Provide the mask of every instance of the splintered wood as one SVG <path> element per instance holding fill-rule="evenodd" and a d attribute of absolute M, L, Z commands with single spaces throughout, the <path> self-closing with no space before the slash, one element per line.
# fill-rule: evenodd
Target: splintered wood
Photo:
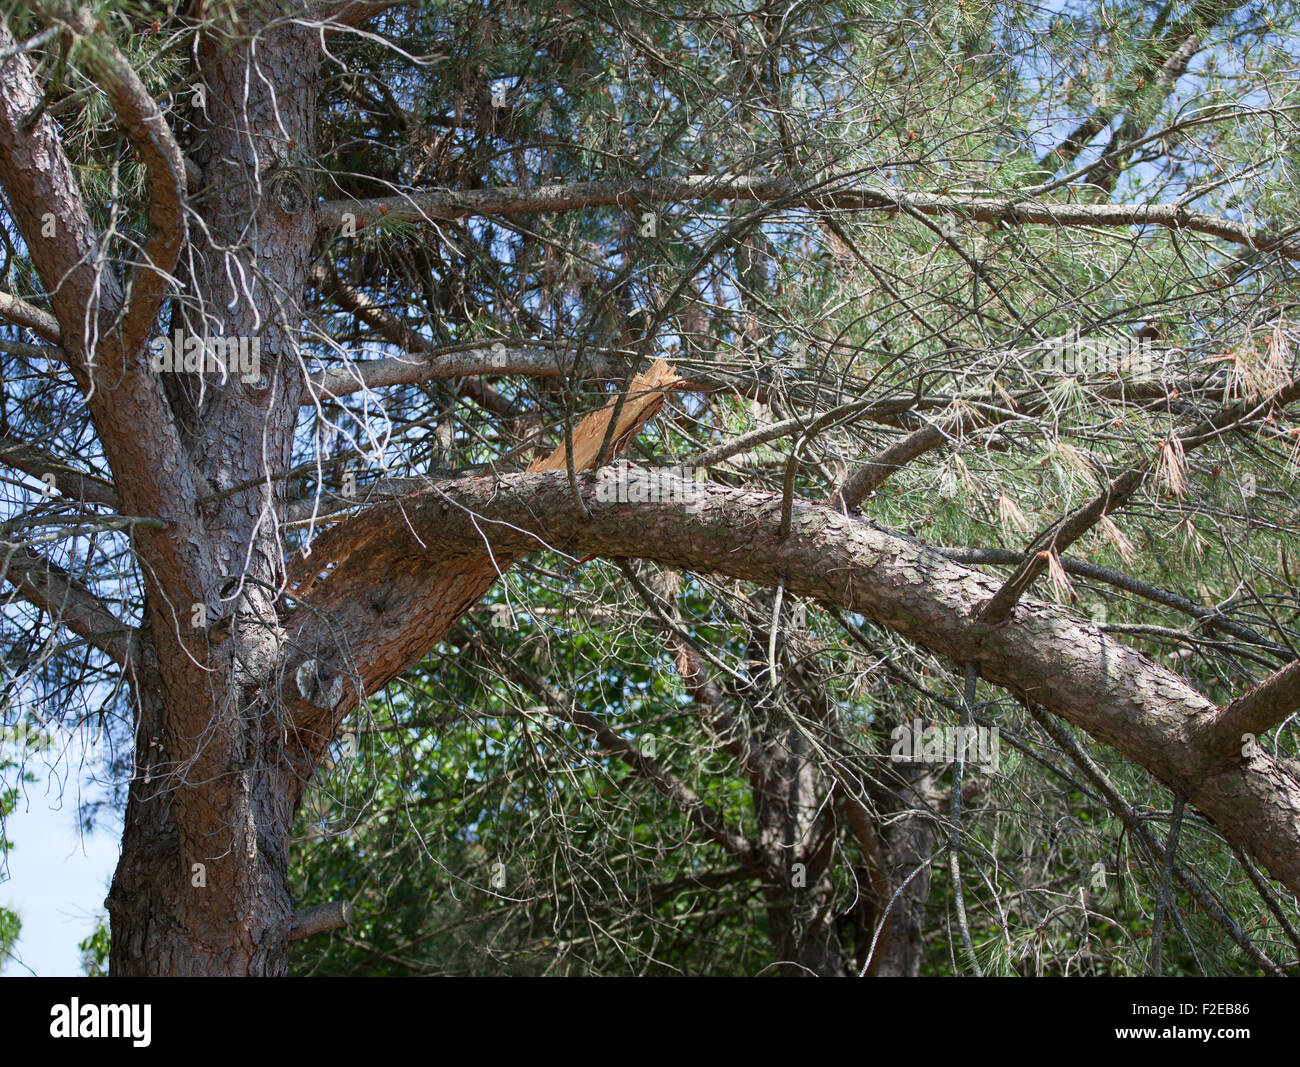
<path fill-rule="evenodd" d="M 657 360 L 631 383 L 616 426 L 610 458 L 622 450 L 640 428 L 658 413 L 668 390 L 681 380 L 664 360 Z M 595 464 L 617 403 L 612 403 L 586 416 L 572 433 L 575 471 L 587 470 Z M 529 465 L 528 472 L 566 470 L 566 450 L 563 444 L 548 456 Z"/>
<path fill-rule="evenodd" d="M 377 563 L 417 554 L 416 544 L 403 545 L 415 537 L 402 515 L 400 500 L 378 504 L 328 530 L 315 540 L 309 557 L 296 556 L 290 570 L 290 586 L 300 598 L 322 582 L 334 588 L 336 595 L 367 587 L 353 584 L 379 575 L 373 572 Z M 669 364 L 659 359 L 630 383 L 614 430 L 609 459 L 621 452 L 643 426 L 659 412 L 668 391 L 682 381 Z M 466 609 L 485 594 L 499 574 L 515 562 L 515 558 L 492 557 L 486 553 L 480 558 L 461 557 L 452 564 L 456 572 L 457 602 L 468 598 Z M 575 472 L 594 467 L 618 402 L 613 399 L 601 409 L 587 415 L 572 431 Z M 526 470 L 537 472 L 566 470 L 567 452 L 563 443 L 549 455 L 532 463 Z"/>

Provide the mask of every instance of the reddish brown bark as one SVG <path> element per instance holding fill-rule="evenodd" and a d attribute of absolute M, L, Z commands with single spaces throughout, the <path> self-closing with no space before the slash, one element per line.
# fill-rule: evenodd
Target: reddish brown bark
<path fill-rule="evenodd" d="M 1046 603 L 1025 598 L 1000 626 L 979 622 L 978 611 L 1000 584 L 913 542 L 820 506 L 795 503 L 789 536 L 781 539 L 781 498 L 714 485 L 699 486 L 696 503 L 616 503 L 598 499 L 600 481 L 620 477 L 608 469 L 584 481 L 582 493 L 590 518 L 578 513 L 565 478 L 543 474 L 449 482 L 400 502 L 383 505 L 355 521 L 358 538 L 382 530 L 383 538 L 367 542 L 372 567 L 378 558 L 422 557 L 431 565 L 455 556 L 486 536 L 501 551 L 547 546 L 580 555 L 634 557 L 766 583 L 785 577 L 788 592 L 857 611 L 958 663 L 975 662 L 982 677 L 1047 708 L 1142 765 L 1197 806 L 1234 841 L 1250 849 L 1287 888 L 1300 892 L 1300 783 L 1285 764 L 1266 756 L 1218 758 L 1212 742 L 1218 708 L 1177 676 L 1132 649 Z M 645 479 L 646 472 L 630 468 L 628 478 Z M 671 475 L 655 472 L 661 488 Z M 339 604 L 340 619 L 349 616 L 348 606 Z"/>

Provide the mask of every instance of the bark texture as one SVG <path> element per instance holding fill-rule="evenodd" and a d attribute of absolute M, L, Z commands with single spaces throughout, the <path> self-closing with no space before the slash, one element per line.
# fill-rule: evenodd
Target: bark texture
<path fill-rule="evenodd" d="M 194 111 L 195 141 L 190 150 L 204 177 L 190 201 L 202 225 L 193 226 L 186 293 L 170 323 L 172 335 L 256 339 L 261 371 L 257 378 L 161 375 L 182 455 L 192 472 L 189 525 L 204 554 L 202 564 L 158 573 L 150 593 L 150 654 L 159 666 L 135 686 L 141 721 L 121 861 L 108 900 L 112 922 L 112 974 L 273 975 L 283 973 L 293 914 L 288 882 L 289 838 L 295 806 L 311 769 L 285 751 L 282 705 L 270 682 L 282 650 L 275 591 L 284 577 L 281 483 L 263 474 L 288 467 L 304 384 L 297 332 L 307 260 L 317 222 L 306 170 L 296 169 L 290 141 L 310 145 L 315 131 L 317 42 L 310 31 L 285 23 L 261 24 L 276 12 L 269 4 L 264 14 L 249 13 L 260 44 L 216 34 L 202 38 L 195 77 L 206 89 L 206 107 Z"/>
<path fill-rule="evenodd" d="M 38 14 L 85 47 L 81 58 L 148 177 L 148 237 L 131 272 L 112 271 L 30 63 L 0 21 L 0 187 L 46 291 L 50 312 L 0 293 L 0 315 L 33 331 L 75 375 L 114 480 L 78 479 L 74 492 L 129 516 L 144 589 L 144 625 L 130 630 L 78 583 L 24 548 L 5 562 L 8 582 L 121 665 L 134 702 L 135 748 L 121 859 L 109 896 L 113 975 L 281 975 L 296 915 L 288 886 L 290 825 L 314 767 L 352 709 L 426 654 L 514 561 L 537 549 L 647 560 L 761 583 L 859 613 L 1069 721 L 1143 766 L 1256 856 L 1290 891 L 1300 892 L 1300 782 L 1288 763 L 1233 748 L 1234 731 L 1269 725 L 1297 690 L 1294 667 L 1225 714 L 1172 673 L 1049 603 L 1006 596 L 1006 618 L 980 614 L 1002 585 L 914 542 L 827 507 L 640 470 L 579 473 L 624 448 L 679 380 L 658 363 L 530 473 L 441 483 L 333 518 L 305 558 L 287 559 L 282 472 L 291 468 L 299 412 L 318 397 L 351 390 L 353 378 L 339 371 L 307 379 L 301 352 L 314 244 L 351 214 L 359 225 L 691 200 L 728 200 L 1021 224 L 1167 228 L 1300 260 L 1296 239 L 1170 205 L 1112 205 L 919 193 L 892 186 L 828 186 L 814 196 L 783 180 L 729 176 L 432 192 L 410 198 L 320 203 L 312 177 L 323 32 L 284 16 L 332 14 L 351 25 L 390 6 L 383 1 L 253 0 L 200 35 L 191 80 L 204 91 L 190 113 L 184 153 L 154 99 L 100 24 L 66 0 L 38 0 Z M 820 734 L 835 730 L 813 672 L 791 686 L 794 716 L 766 698 L 760 669 L 744 738 L 684 645 L 669 643 L 689 690 L 751 777 L 758 839 L 736 838 L 701 801 L 591 715 L 572 718 L 689 809 L 699 828 L 761 879 L 773 944 L 786 974 L 917 974 L 936 825 L 932 782 L 920 767 L 876 784 L 814 759 Z M 251 378 L 156 373 L 145 345 L 157 333 L 255 342 L 260 362 Z M 380 360 L 355 378 L 374 387 L 495 370 L 551 374 L 531 352 L 469 353 L 445 362 L 427 344 L 420 364 Z M 927 428 L 878 458 L 840 499 L 846 505 L 945 436 Z M 860 902 L 838 915 L 831 860 L 845 824 L 862 853 Z M 34 473 L 52 469 L 36 451 L 8 449 L 9 464 Z M 351 299 L 354 312 L 382 325 L 384 313 Z M 174 311 L 159 324 L 159 307 L 175 294 Z"/>
<path fill-rule="evenodd" d="M 1026 597 L 1000 625 L 981 623 L 978 612 L 1002 584 L 953 562 L 923 545 L 818 505 L 793 503 L 788 536 L 781 537 L 783 500 L 776 496 L 713 485 L 697 486 L 691 503 L 619 503 L 648 497 L 645 482 L 652 477 L 668 499 L 689 499 L 690 486 L 671 487 L 672 473 L 629 468 L 599 472 L 582 483 L 585 516 L 576 508 L 565 477 L 539 474 L 449 482 L 405 500 L 380 506 L 353 521 L 353 535 L 367 540 L 370 558 L 421 556 L 430 562 L 453 559 L 486 538 L 501 551 L 546 547 L 579 555 L 640 558 L 770 584 L 784 577 L 790 592 L 861 613 L 955 662 L 976 664 L 981 677 L 1041 705 L 1142 765 L 1173 790 L 1183 794 L 1231 838 L 1244 845 L 1289 889 L 1300 892 L 1300 782 L 1287 765 L 1266 755 L 1216 757 L 1212 742 L 1218 707 L 1173 673 L 1055 606 Z M 600 484 L 622 478 L 641 484 L 636 488 Z"/>

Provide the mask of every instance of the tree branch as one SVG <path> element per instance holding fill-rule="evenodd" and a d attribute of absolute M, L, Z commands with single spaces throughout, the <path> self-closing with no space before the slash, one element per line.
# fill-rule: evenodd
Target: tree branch
<path fill-rule="evenodd" d="M 1149 83 L 1150 89 L 1131 91 L 1123 106 L 1130 111 L 1139 103 L 1147 113 L 1152 113 L 1166 99 L 1196 53 L 1200 49 L 1204 32 L 1243 5 L 1239 0 L 1201 0 L 1194 4 L 1187 17 L 1171 27 L 1151 50 L 1148 57 L 1129 74 L 1127 80 L 1134 85 Z M 1073 161 L 1095 136 L 1110 124 L 1121 109 L 1111 107 L 1098 109 L 1071 132 L 1060 145 L 1046 153 L 1039 163 L 1040 167 L 1056 169 Z M 1136 129 L 1135 120 L 1131 114 L 1120 129 Z M 1112 140 L 1111 147 L 1133 138 L 1127 136 Z"/>
<path fill-rule="evenodd" d="M 428 567 L 490 542 L 498 554 L 544 549 L 650 560 L 770 584 L 784 574 L 789 592 L 866 614 L 887 628 L 959 662 L 975 662 L 983 678 L 1038 702 L 1140 764 L 1184 795 L 1292 889 L 1300 889 L 1300 857 L 1294 849 L 1300 785 L 1281 764 L 1260 753 L 1251 760 L 1217 765 L 1204 739 L 1205 726 L 1219 710 L 1180 678 L 1134 650 L 1048 604 L 1029 600 L 1001 627 L 985 626 L 975 614 L 998 584 L 923 547 L 822 507 L 794 502 L 790 537 L 780 539 L 781 499 L 771 494 L 684 482 L 666 471 L 626 470 L 607 469 L 580 482 L 588 519 L 578 512 L 565 474 L 528 474 L 447 482 L 404 501 L 380 504 L 349 524 L 352 538 L 366 539 L 368 566 L 390 574 L 396 560 L 418 555 Z M 348 598 L 361 587 L 345 581 L 329 600 L 341 616 L 334 624 L 347 628 Z M 650 495 L 657 503 L 621 503 Z"/>
<path fill-rule="evenodd" d="M 1300 709 L 1300 660 L 1295 660 L 1227 705 L 1212 721 L 1209 726 L 1212 744 L 1216 753 L 1226 758 L 1242 748 L 1244 734 L 1261 735 Z"/>
<path fill-rule="evenodd" d="M 1097 764 L 1060 723 L 1055 721 L 1031 701 L 1026 708 L 1036 722 L 1064 751 L 1086 777 L 1091 780 L 1110 809 L 1157 863 L 1162 865 L 1171 864 L 1180 881 L 1205 912 L 1227 932 L 1252 961 L 1267 973 L 1280 978 L 1284 973 L 1275 962 L 1263 954 L 1234 920 L 1176 856 L 1170 856 L 1150 831 L 1141 815 L 1130 805 L 1102 767 Z"/>
<path fill-rule="evenodd" d="M 687 693 L 692 697 L 708 730 L 717 738 L 745 770 L 752 783 L 756 785 L 769 770 L 768 762 L 743 724 L 728 710 L 726 697 L 706 669 L 703 655 L 681 624 L 680 615 L 668 589 L 662 581 L 655 582 L 656 590 L 648 589 L 627 560 L 619 560 L 620 568 L 638 596 L 654 614 Z"/>
<path fill-rule="evenodd" d="M 0 316 L 31 331 L 39 337 L 56 345 L 60 343 L 61 333 L 58 321 L 52 314 L 21 299 L 0 291 Z"/>
<path fill-rule="evenodd" d="M 349 219 L 358 230 L 382 221 L 427 222 L 472 216 L 564 211 L 616 205 L 630 209 L 652 204 L 718 200 L 755 201 L 784 201 L 793 206 L 895 214 L 905 212 L 928 216 L 948 216 L 995 224 L 1122 227 L 1155 226 L 1213 237 L 1263 252 L 1275 251 L 1291 260 L 1300 260 L 1300 241 L 1216 216 L 1188 210 L 1180 204 L 1092 205 L 1040 200 L 1031 195 L 948 195 L 909 191 L 893 186 L 838 187 L 820 191 L 779 178 L 689 176 L 624 182 L 601 181 L 530 187 L 506 187 L 465 191 L 440 190 L 386 198 L 328 201 L 321 205 L 320 224 L 324 232 L 339 232 Z"/>
<path fill-rule="evenodd" d="M 288 940 L 293 942 L 322 933 L 344 928 L 352 922 L 353 905 L 347 901 L 336 901 L 299 910 L 294 913 Z"/>
<path fill-rule="evenodd" d="M 341 306 L 369 324 L 390 342 L 408 351 L 430 357 L 441 356 L 439 349 L 425 338 L 412 332 L 399 317 L 377 306 L 363 293 L 345 284 L 322 264 L 318 264 L 310 278 L 324 296 L 332 298 Z M 388 384 L 412 384 L 422 381 L 465 376 L 442 373 L 446 365 L 427 357 L 423 362 L 386 359 L 363 365 L 366 370 L 354 374 L 351 368 L 342 368 L 333 379 L 340 391 L 335 396 L 364 388 L 373 388 Z M 518 417 L 519 411 L 497 391 L 482 382 L 464 382 L 459 391 L 486 409 L 508 418 Z M 315 398 L 310 390 L 304 392 L 303 405 L 311 404 Z M 329 374 L 315 377 L 324 385 Z"/>
<path fill-rule="evenodd" d="M 488 347 L 449 352 L 430 345 L 411 349 L 423 353 L 427 358 L 407 359 L 391 357 L 354 363 L 315 374 L 308 380 L 312 395 L 304 398 L 305 405 L 359 391 L 478 375 L 525 375 L 535 377 L 562 377 L 568 372 L 551 352 L 510 347 L 499 349 Z M 612 368 L 601 360 L 589 361 L 584 369 L 584 378 L 617 378 Z"/>
<path fill-rule="evenodd" d="M 1300 398 L 1300 381 L 1294 381 L 1262 400 L 1246 400 L 1222 409 L 1211 416 L 1172 434 L 1155 453 L 1138 460 L 1124 473 L 1112 481 L 1087 504 L 1063 519 L 1039 537 L 1026 552 L 1023 563 L 981 610 L 981 621 L 994 626 L 1007 618 L 1035 578 L 1048 568 L 1051 553 L 1060 554 L 1081 537 L 1105 516 L 1126 505 L 1142 484 L 1148 471 L 1164 450 L 1176 449 L 1184 454 L 1232 429 L 1245 425 Z"/>
<path fill-rule="evenodd" d="M 1205 629 L 1224 633 L 1271 652 L 1276 658 L 1289 659 L 1293 653 L 1284 646 L 1268 640 L 1250 628 L 1223 617 L 1215 608 L 1207 607 L 1177 593 L 1142 581 L 1127 574 L 1077 558 L 1061 556 L 1060 561 L 1064 570 L 1069 574 L 1098 581 L 1171 608 L 1198 620 Z M 1021 564 L 1024 558 L 1023 552 L 1004 549 L 960 548 L 939 548 L 942 554 L 956 562 L 967 564 Z"/>
<path fill-rule="evenodd" d="M 37 9 L 47 16 L 59 20 L 83 38 L 93 39 L 83 54 L 83 62 L 106 95 L 121 128 L 135 149 L 149 178 L 148 222 L 151 230 L 143 261 L 135 265 L 128 286 L 129 300 L 125 315 L 97 356 L 108 354 L 105 372 L 114 383 L 124 368 L 143 349 L 157 316 L 171 274 L 186 239 L 185 202 L 187 177 L 184 157 L 160 109 L 128 60 L 118 51 L 99 23 L 69 0 L 38 0 Z"/>
<path fill-rule="evenodd" d="M 752 841 L 728 827 L 722 815 L 656 759 L 647 756 L 638 746 L 591 713 L 577 710 L 572 700 L 566 700 L 543 679 L 519 663 L 510 662 L 503 668 L 536 696 L 545 701 L 550 711 L 558 717 L 593 734 L 603 749 L 618 758 L 672 801 L 693 824 L 700 836 L 721 846 L 754 874 L 762 871 L 760 853 Z"/>
<path fill-rule="evenodd" d="M 164 587 L 166 601 L 183 605 L 201 600 L 200 577 L 209 573 L 206 540 L 194 534 L 196 490 L 161 381 L 140 357 L 185 235 L 183 207 L 184 162 L 155 102 L 99 25 L 64 0 L 48 0 L 41 8 L 88 39 L 84 52 L 86 66 L 97 78 L 149 175 L 151 234 L 144 259 L 131 273 L 129 308 L 112 271 L 105 268 L 99 242 L 53 120 L 47 114 L 32 126 L 28 121 L 42 98 L 26 57 L 20 54 L 0 66 L 0 183 L 44 285 L 61 330 L 61 343 L 89 404 L 124 510 L 162 520 L 157 528 L 141 529 L 137 546 L 149 564 L 145 572 Z M 0 22 L 0 49 L 13 41 L 6 25 Z M 53 216 L 54 236 L 46 236 L 46 222 Z"/>
<path fill-rule="evenodd" d="M 89 589 L 53 562 L 24 547 L 6 545 L 0 560 L 0 575 L 12 585 L 17 595 L 47 612 L 53 620 L 84 639 L 124 667 L 132 657 L 136 640 L 135 630 L 116 617 Z"/>
<path fill-rule="evenodd" d="M 25 324 L 44 339 L 62 345 L 74 358 L 71 365 L 83 384 L 86 380 L 83 364 L 100 317 L 106 322 L 118 309 L 122 295 L 112 274 L 96 270 L 98 238 L 81 196 L 71 164 L 63 150 L 57 125 L 47 114 L 29 128 L 29 120 L 41 103 L 42 95 L 26 55 L 18 54 L 0 63 L 0 183 L 4 188 L 8 205 L 48 295 L 54 321 L 37 308 L 35 314 L 7 298 L 9 311 L 29 318 Z M 7 25 L 0 22 L 0 53 L 15 44 Z"/>
<path fill-rule="evenodd" d="M 313 18 L 338 27 L 356 27 L 389 9 L 414 2 L 411 0 L 328 0 L 314 13 Z"/>
<path fill-rule="evenodd" d="M 353 520 L 336 525 L 317 539 L 309 556 L 299 556 L 288 566 L 292 592 L 302 607 L 284 621 L 295 651 L 286 668 L 285 678 L 294 678 L 312 662 L 311 677 L 325 684 L 311 687 L 314 700 L 289 683 L 283 688 L 298 743 L 294 758 L 302 761 L 304 783 L 317 758 L 337 731 L 345 715 L 368 693 L 374 692 L 428 652 L 517 559 L 497 552 L 482 536 L 450 566 L 425 566 L 430 546 L 415 536 L 413 558 L 397 564 L 387 553 L 374 551 L 384 532 L 367 522 L 383 505 L 373 505 Z M 613 434 L 617 453 L 662 406 L 666 394 L 678 381 L 671 368 L 659 360 L 633 381 Z M 610 404 L 584 418 L 572 433 L 572 464 L 579 472 L 593 463 L 613 413 Z M 534 462 L 530 471 L 554 471 L 569 466 L 568 446 L 562 445 L 549 456 Z M 319 693 L 333 695 L 334 679 L 348 679 L 338 698 L 321 702 Z M 372 590 L 371 596 L 358 597 L 358 589 Z M 405 531 L 414 533 L 408 522 L 398 519 Z M 399 516 L 406 500 L 394 501 Z M 340 635 L 356 635 L 345 644 Z"/>
<path fill-rule="evenodd" d="M 116 511 L 121 510 L 117 492 L 110 483 L 77 470 L 59 459 L 20 441 L 0 442 L 0 462 L 42 480 L 47 474 L 53 477 L 52 488 L 66 498 L 82 502 L 99 504 Z"/>

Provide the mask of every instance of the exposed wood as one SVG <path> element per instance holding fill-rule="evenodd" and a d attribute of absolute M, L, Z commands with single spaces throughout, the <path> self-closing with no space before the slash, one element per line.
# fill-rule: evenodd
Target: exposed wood
<path fill-rule="evenodd" d="M 343 928 L 351 924 L 353 908 L 350 901 L 336 901 L 298 910 L 294 914 L 288 940 L 292 942 Z"/>

